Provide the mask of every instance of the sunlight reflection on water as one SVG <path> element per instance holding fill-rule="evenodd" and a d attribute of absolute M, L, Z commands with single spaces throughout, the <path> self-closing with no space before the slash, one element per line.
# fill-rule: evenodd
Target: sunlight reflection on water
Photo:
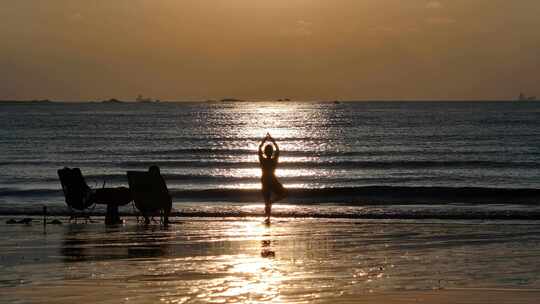
<path fill-rule="evenodd" d="M 98 301 L 115 303 L 120 299 L 130 298 L 128 302 L 143 303 L 157 299 L 165 303 L 200 302 L 284 302 L 291 303 L 317 300 L 330 303 L 338 297 L 410 290 L 428 290 L 441 287 L 539 288 L 540 243 L 536 240 L 539 230 L 538 224 L 466 224 L 458 222 L 370 221 L 327 219 L 276 219 L 267 227 L 260 218 L 190 219 L 185 218 L 165 230 L 154 224 L 148 228 L 132 224 L 115 228 L 107 228 L 101 223 L 83 225 L 77 224 L 49 227 L 46 235 L 42 233 L 40 225 L 18 226 L 0 224 L 3 233 L 0 237 L 1 249 L 0 300 L 24 299 L 28 302 L 53 301 L 63 303 Z M 296 208 L 284 204 L 281 208 Z M 255 204 L 244 208 L 257 208 Z"/>

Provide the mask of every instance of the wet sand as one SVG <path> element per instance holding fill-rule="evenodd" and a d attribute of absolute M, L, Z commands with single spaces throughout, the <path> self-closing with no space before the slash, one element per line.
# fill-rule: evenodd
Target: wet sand
<path fill-rule="evenodd" d="M 164 229 L 156 223 L 144 228 L 129 217 L 124 226 L 106 227 L 98 216 L 93 223 L 68 223 L 62 217 L 63 225 L 48 225 L 45 231 L 38 218 L 30 225 L 6 223 L 8 217 L 0 217 L 0 302 L 110 303 L 127 302 L 143 303 L 160 301 L 165 303 L 228 302 L 275 302 L 298 303 L 315 302 L 406 303 L 537 303 L 540 299 L 540 223 L 517 221 L 354 220 L 340 219 L 302 219 L 278 218 L 269 226 L 264 225 L 261 218 L 175 218 L 173 225 Z"/>

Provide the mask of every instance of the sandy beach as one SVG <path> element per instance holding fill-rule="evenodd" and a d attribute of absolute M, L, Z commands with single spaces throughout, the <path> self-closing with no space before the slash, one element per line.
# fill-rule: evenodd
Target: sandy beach
<path fill-rule="evenodd" d="M 156 223 L 146 227 L 127 217 L 125 225 L 106 228 L 101 217 L 94 217 L 91 223 L 68 223 L 66 218 L 56 217 L 64 224 L 43 226 L 40 218 L 35 217 L 30 225 L 5 223 L 10 217 L 3 216 L 0 222 L 0 302 L 30 303 L 147 302 L 181 303 L 272 302 L 303 303 L 312 302 L 413 303 L 536 303 L 540 297 L 540 244 L 538 223 L 522 221 L 464 221 L 305 219 L 278 218 L 269 226 L 264 225 L 261 218 L 175 218 L 171 227 L 163 228 Z"/>

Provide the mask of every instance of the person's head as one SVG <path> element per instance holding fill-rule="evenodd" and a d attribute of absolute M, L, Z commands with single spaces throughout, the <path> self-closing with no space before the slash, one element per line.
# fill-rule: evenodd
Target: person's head
<path fill-rule="evenodd" d="M 158 175 L 160 174 L 160 170 L 158 166 L 154 165 L 153 165 L 149 167 L 149 173 Z"/>
<path fill-rule="evenodd" d="M 273 154 L 273 152 L 274 150 L 272 145 L 271 144 L 267 144 L 269 145 L 266 145 L 264 149 L 264 153 L 267 158 L 271 158 Z"/>

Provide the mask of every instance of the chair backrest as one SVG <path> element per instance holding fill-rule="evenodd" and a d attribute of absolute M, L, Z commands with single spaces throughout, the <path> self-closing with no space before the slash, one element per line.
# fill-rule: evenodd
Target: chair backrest
<path fill-rule="evenodd" d="M 67 168 L 67 167 L 57 171 L 61 183 L 65 198 L 66 204 L 71 208 L 79 210 L 83 210 L 87 208 L 93 204 L 92 200 L 90 199 L 91 189 L 86 183 L 79 168 Z"/>
<path fill-rule="evenodd" d="M 129 185 L 132 197 L 136 206 L 143 214 L 147 212 L 155 212 L 162 209 L 170 210 L 172 202 L 165 182 L 160 174 L 155 174 L 144 171 L 128 171 L 127 174 Z"/>

